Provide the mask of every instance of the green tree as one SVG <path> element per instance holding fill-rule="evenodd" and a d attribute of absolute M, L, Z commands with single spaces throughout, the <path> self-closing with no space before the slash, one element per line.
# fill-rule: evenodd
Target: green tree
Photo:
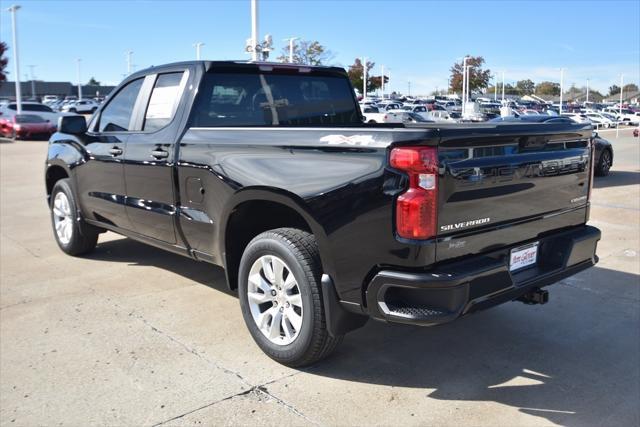
<path fill-rule="evenodd" d="M 609 96 L 613 95 L 621 93 L 620 92 L 620 87 L 614 84 L 613 85 L 609 87 Z"/>
<path fill-rule="evenodd" d="M 534 93 L 535 88 L 535 84 L 532 80 L 528 79 L 524 79 L 526 80 L 521 80 L 516 83 L 516 87 L 521 95 L 529 95 L 533 93 Z"/>
<path fill-rule="evenodd" d="M 482 66 L 486 60 L 481 56 L 473 57 L 469 56 L 466 62 L 468 67 L 470 67 L 469 74 L 469 90 L 472 91 L 479 89 L 486 88 L 490 79 L 491 71 L 488 69 L 483 69 Z M 461 61 L 456 63 L 451 67 L 450 88 L 452 92 L 462 92 L 463 72 L 463 61 Z"/>
<path fill-rule="evenodd" d="M 8 50 L 8 45 L 4 42 L 0 42 L 0 83 L 6 81 L 7 79 L 7 75 L 6 70 L 5 72 L 8 63 L 8 59 L 5 55 L 5 54 Z"/>
<path fill-rule="evenodd" d="M 293 55 L 293 62 L 295 63 L 315 66 L 318 65 L 324 65 L 333 59 L 333 53 L 317 41 L 302 40 L 294 42 Z M 289 47 L 288 45 L 281 50 L 281 55 L 277 57 L 277 61 L 282 62 L 289 62 Z"/>
<path fill-rule="evenodd" d="M 560 96 L 560 84 L 558 83 L 547 81 L 543 81 L 536 85 L 535 89 L 535 93 L 540 96 L 544 95 L 549 96 Z"/>
<path fill-rule="evenodd" d="M 354 88 L 361 92 L 363 88 L 363 66 L 362 61 L 358 58 L 356 58 L 353 65 L 349 66 L 348 73 L 349 78 Z M 367 70 L 367 94 L 381 87 L 381 76 L 375 76 L 371 75 L 371 71 L 376 63 L 367 60 L 366 64 Z M 387 76 L 385 76 L 385 84 L 389 80 Z"/>
<path fill-rule="evenodd" d="M 93 77 L 91 77 L 87 84 L 87 85 L 100 86 L 100 82 L 98 81 Z"/>
<path fill-rule="evenodd" d="M 630 83 L 623 86 L 623 92 L 638 92 L 639 90 L 637 85 L 632 83 Z"/>

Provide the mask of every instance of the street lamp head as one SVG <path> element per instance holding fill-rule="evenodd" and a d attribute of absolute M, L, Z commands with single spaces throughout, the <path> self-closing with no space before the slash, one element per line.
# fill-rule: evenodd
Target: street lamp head
<path fill-rule="evenodd" d="M 19 5 L 13 5 L 6 10 L 10 12 L 15 12 L 21 8 L 21 6 Z"/>

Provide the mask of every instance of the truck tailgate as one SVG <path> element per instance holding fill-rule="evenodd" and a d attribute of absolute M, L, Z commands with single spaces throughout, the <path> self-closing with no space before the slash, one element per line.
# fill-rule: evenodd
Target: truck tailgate
<path fill-rule="evenodd" d="M 494 124 L 469 127 L 441 128 L 438 150 L 439 162 L 438 204 L 438 234 L 436 256 L 438 261 L 486 251 L 537 238 L 548 231 L 580 224 L 586 221 L 590 180 L 591 150 L 590 146 L 591 128 L 580 125 L 554 124 Z"/>

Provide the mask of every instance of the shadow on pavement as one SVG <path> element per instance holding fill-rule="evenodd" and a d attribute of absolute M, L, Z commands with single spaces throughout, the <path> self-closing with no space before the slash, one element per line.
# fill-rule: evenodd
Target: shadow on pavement
<path fill-rule="evenodd" d="M 618 171 L 612 170 L 608 176 L 602 177 L 595 177 L 594 184 L 594 188 L 600 188 L 620 186 L 624 186 L 635 185 L 640 184 L 640 172 L 634 171 Z"/>
<path fill-rule="evenodd" d="M 200 262 L 147 245 L 128 238 L 123 238 L 99 243 L 93 252 L 85 256 L 85 258 L 102 261 L 126 263 L 131 266 L 141 265 L 158 267 L 180 275 L 218 291 L 234 296 L 237 294 L 227 288 L 224 270 L 217 266 L 204 262 Z"/>
<path fill-rule="evenodd" d="M 639 417 L 634 403 L 640 399 L 640 368 L 638 364 L 638 299 L 640 279 L 637 275 L 597 267 L 549 288 L 552 300 L 546 306 L 528 306 L 518 303 L 509 303 L 439 327 L 423 328 L 369 321 L 365 327 L 349 334 L 334 355 L 320 364 L 302 370 L 309 374 L 355 382 L 425 390 L 423 397 L 449 401 L 489 401 L 518 408 L 522 412 L 544 418 L 554 423 L 571 424 L 615 425 L 631 422 Z M 214 289 L 234 296 L 227 288 L 223 269 L 202 263 L 127 239 L 120 239 L 99 244 L 91 259 L 163 268 Z M 617 415 L 612 417 L 611 409 L 618 409 Z"/>

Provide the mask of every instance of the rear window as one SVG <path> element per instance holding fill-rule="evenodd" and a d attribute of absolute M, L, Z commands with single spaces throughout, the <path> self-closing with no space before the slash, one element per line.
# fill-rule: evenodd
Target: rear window
<path fill-rule="evenodd" d="M 207 73 L 199 90 L 198 95 L 191 119 L 191 127 L 249 126 L 263 126 L 352 125 L 361 124 L 359 111 L 346 77 L 297 73 L 293 74 L 277 74 L 261 73 L 257 71 L 248 73 Z"/>
<path fill-rule="evenodd" d="M 46 120 L 39 116 L 35 115 L 16 115 L 15 118 L 15 122 L 18 123 L 44 123 L 47 121 Z"/>
<path fill-rule="evenodd" d="M 22 110 L 25 111 L 51 112 L 53 111 L 48 107 L 44 105 L 36 104 L 24 104 L 23 102 L 22 106 Z M 17 105 L 15 104 L 11 104 L 7 107 L 11 110 L 17 110 Z"/>

